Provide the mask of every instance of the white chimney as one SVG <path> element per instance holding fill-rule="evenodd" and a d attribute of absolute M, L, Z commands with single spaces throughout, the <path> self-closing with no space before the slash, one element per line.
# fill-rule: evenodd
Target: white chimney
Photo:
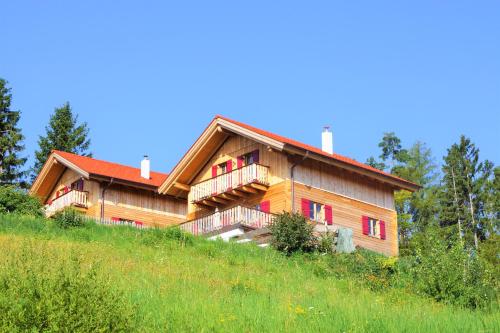
<path fill-rule="evenodd" d="M 141 177 L 146 179 L 150 179 L 150 161 L 147 155 L 144 155 L 144 157 L 142 161 L 141 162 Z"/>
<path fill-rule="evenodd" d="M 322 151 L 327 153 L 329 154 L 333 154 L 333 134 L 330 130 L 330 126 L 326 126 L 323 128 L 322 137 Z"/>

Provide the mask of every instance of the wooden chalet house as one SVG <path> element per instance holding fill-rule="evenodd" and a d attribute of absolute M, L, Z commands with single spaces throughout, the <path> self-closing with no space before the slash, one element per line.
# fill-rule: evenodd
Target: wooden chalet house
<path fill-rule="evenodd" d="M 141 163 L 141 169 L 59 151 L 53 151 L 37 177 L 30 190 L 30 194 L 39 198 L 45 205 L 45 212 L 49 217 L 66 207 L 71 206 L 81 211 L 91 218 L 105 223 L 128 224 L 141 227 L 154 225 L 161 226 L 175 225 L 185 221 L 186 213 L 186 200 L 176 198 L 158 193 L 158 188 L 166 179 L 168 175 L 156 172 L 149 172 L 149 161 L 146 157 Z"/>
<path fill-rule="evenodd" d="M 159 193 L 187 199 L 187 223 L 182 224 L 182 228 L 195 234 L 203 234 L 228 225 L 239 223 L 259 228 L 270 222 L 274 214 L 286 211 L 299 211 L 309 219 L 334 229 L 340 226 L 352 228 L 355 244 L 388 255 L 398 255 L 397 219 L 394 203 L 394 190 L 416 191 L 420 186 L 346 157 L 333 153 L 332 133 L 327 128 L 323 133 L 323 147 L 320 149 L 217 115 L 175 167 L 159 188 Z"/>
<path fill-rule="evenodd" d="M 346 157 L 333 153 L 332 134 L 328 129 L 324 129 L 322 150 L 221 116 L 216 116 L 169 174 L 151 173 L 149 179 L 140 176 L 140 169 L 128 167 L 60 152 L 53 152 L 31 189 L 31 193 L 40 197 L 48 206 L 49 214 L 70 202 L 81 207 L 89 215 L 99 218 L 139 221 L 151 225 L 165 225 L 180 224 L 182 229 L 198 235 L 209 235 L 234 225 L 240 225 L 253 230 L 266 226 L 276 214 L 285 211 L 297 211 L 324 229 L 335 229 L 342 226 L 353 229 L 354 244 L 387 255 L 398 255 L 397 219 L 394 203 L 394 190 L 416 191 L 420 186 Z M 57 203 L 65 196 L 69 194 L 70 198 L 62 204 Z M 80 200 L 80 196 L 85 196 L 85 202 Z M 61 196 L 61 189 L 67 193 Z"/>

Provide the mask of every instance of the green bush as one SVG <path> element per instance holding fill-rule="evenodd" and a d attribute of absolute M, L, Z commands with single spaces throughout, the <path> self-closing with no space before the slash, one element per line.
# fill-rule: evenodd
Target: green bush
<path fill-rule="evenodd" d="M 301 251 L 302 252 L 309 252 L 314 250 L 315 244 L 315 239 L 313 235 L 313 226 L 307 223 L 306 219 L 301 214 L 284 212 L 276 217 L 272 223 L 269 226 L 272 236 L 272 244 L 276 249 L 289 255 L 295 252 Z"/>
<path fill-rule="evenodd" d="M 327 233 L 323 233 L 318 237 L 316 241 L 316 249 L 321 253 L 325 254 L 330 253 L 334 253 L 335 249 L 334 234 L 329 232 L 325 232 Z"/>
<path fill-rule="evenodd" d="M 410 268 L 413 279 L 413 285 L 417 292 L 432 297 L 437 301 L 461 306 L 469 308 L 487 307 L 495 301 L 498 290 L 497 279 L 494 268 L 491 264 L 479 257 L 475 250 L 465 249 L 458 240 L 446 240 L 441 237 L 438 232 L 430 229 L 416 247 L 414 264 Z"/>
<path fill-rule="evenodd" d="M 13 213 L 25 215 L 30 215 L 39 217 L 43 215 L 42 206 L 39 200 L 35 198 L 30 196 L 25 192 L 12 186 L 0 186 L 0 213 Z"/>
<path fill-rule="evenodd" d="M 80 227 L 84 225 L 85 221 L 83 214 L 72 207 L 68 207 L 63 210 L 59 212 L 54 215 L 54 220 L 56 225 L 63 229 L 67 229 L 73 227 Z"/>
<path fill-rule="evenodd" d="M 110 278 L 104 274 L 98 263 L 85 263 L 82 258 L 73 253 L 61 255 L 56 255 L 45 247 L 34 247 L 29 243 L 23 243 L 21 247 L 0 260 L 0 332 L 17 332 L 21 331 L 32 332 L 103 332 L 130 331 L 134 324 L 134 312 L 130 303 L 119 290 L 115 288 Z"/>

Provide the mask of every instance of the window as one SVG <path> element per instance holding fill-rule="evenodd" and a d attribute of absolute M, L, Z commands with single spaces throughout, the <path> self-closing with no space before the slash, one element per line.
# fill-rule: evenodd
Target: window
<path fill-rule="evenodd" d="M 386 239 L 386 224 L 384 221 L 380 220 L 370 217 L 366 216 L 362 216 L 362 228 L 363 234 L 371 237 L 378 238 L 384 240 Z"/>
<path fill-rule="evenodd" d="M 259 163 L 259 151 L 258 149 L 253 151 L 242 155 L 238 157 L 238 163 L 237 167 L 239 168 L 255 163 Z"/>
<path fill-rule="evenodd" d="M 320 222 L 324 222 L 324 208 L 323 210 L 324 205 L 316 202 L 310 201 L 309 206 L 310 204 L 309 216 L 312 221 Z"/>
<path fill-rule="evenodd" d="M 253 156 L 253 154 L 251 153 L 247 153 L 249 154 L 246 154 L 242 156 L 243 164 L 244 166 L 249 165 L 254 163 Z"/>
<path fill-rule="evenodd" d="M 76 181 L 71 184 L 71 189 L 74 190 L 83 191 L 83 186 L 84 184 L 83 179 L 80 179 Z"/>
<path fill-rule="evenodd" d="M 219 168 L 219 172 L 220 170 L 219 174 L 225 174 L 227 171 L 227 165 L 226 163 L 222 163 L 218 166 Z"/>
<path fill-rule="evenodd" d="M 301 198 L 301 207 L 302 215 L 307 219 L 321 223 L 325 223 L 325 221 L 327 225 L 333 225 L 333 211 L 331 205 L 321 204 L 310 200 L 306 198 Z"/>
<path fill-rule="evenodd" d="M 368 235 L 374 237 L 380 238 L 380 225 L 378 220 L 370 218 L 369 221 L 369 231 Z"/>

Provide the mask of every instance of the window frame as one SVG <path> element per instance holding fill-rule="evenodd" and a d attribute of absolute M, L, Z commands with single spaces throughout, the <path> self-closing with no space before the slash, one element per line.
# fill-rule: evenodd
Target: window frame
<path fill-rule="evenodd" d="M 368 236 L 376 238 L 381 239 L 380 226 L 380 220 L 373 218 L 369 218 L 368 221 Z"/>
<path fill-rule="evenodd" d="M 316 222 L 323 223 L 326 221 L 325 214 L 325 204 L 324 204 L 310 200 L 309 201 L 309 219 L 312 221 Z"/>

